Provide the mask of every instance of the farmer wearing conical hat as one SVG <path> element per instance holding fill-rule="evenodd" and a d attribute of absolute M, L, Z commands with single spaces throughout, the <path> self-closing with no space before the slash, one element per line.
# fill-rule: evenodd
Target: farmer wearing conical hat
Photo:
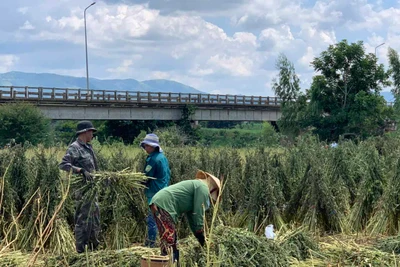
<path fill-rule="evenodd" d="M 146 135 L 144 139 L 139 145 L 145 150 L 148 155 L 146 159 L 146 163 L 144 171 L 145 175 L 151 178 L 146 181 L 146 185 L 145 194 L 149 204 L 154 195 L 159 191 L 164 188 L 168 186 L 170 181 L 170 170 L 168 161 L 163 152 L 162 148 L 160 147 L 159 140 L 158 136 L 152 133 Z M 150 211 L 146 219 L 147 223 L 148 231 L 148 237 L 145 243 L 145 246 L 154 247 L 157 235 L 157 226 L 153 215 Z"/>
<path fill-rule="evenodd" d="M 80 121 L 77 125 L 76 133 L 77 139 L 68 148 L 59 166 L 63 170 L 78 175 L 82 175 L 82 181 L 86 183 L 94 181 L 93 180 L 92 172 L 98 170 L 98 167 L 96 157 L 91 145 L 89 143 L 93 138 L 93 134 L 96 130 L 90 121 Z M 84 252 L 86 245 L 88 249 L 96 249 L 99 244 L 100 222 L 100 213 L 97 201 L 86 201 L 82 199 L 82 194 L 78 189 L 75 192 L 76 203 L 75 220 L 75 237 L 76 249 L 78 253 Z"/>
<path fill-rule="evenodd" d="M 198 171 L 194 180 L 188 180 L 177 183 L 161 190 L 153 197 L 150 203 L 150 207 L 156 220 L 158 230 L 161 241 L 161 255 L 167 255 L 172 249 L 174 261 L 179 261 L 179 252 L 177 248 L 177 241 L 176 224 L 180 215 L 185 214 L 188 220 L 190 228 L 193 233 L 201 245 L 203 246 L 205 242 L 205 238 L 203 230 L 204 222 L 204 211 L 210 207 L 210 197 L 213 201 L 217 201 L 221 190 L 221 184 L 219 179 L 212 175 L 202 171 Z"/>

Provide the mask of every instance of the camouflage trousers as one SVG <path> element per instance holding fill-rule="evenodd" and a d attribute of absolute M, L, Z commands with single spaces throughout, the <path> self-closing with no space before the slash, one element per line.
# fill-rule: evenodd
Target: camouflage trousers
<path fill-rule="evenodd" d="M 76 250 L 79 254 L 85 251 L 85 246 L 87 246 L 88 250 L 94 250 L 98 247 L 99 243 L 100 227 L 100 212 L 99 207 L 97 201 L 87 202 L 80 201 L 76 201 L 75 222 L 75 230 L 74 228 L 75 236 L 75 240 Z"/>

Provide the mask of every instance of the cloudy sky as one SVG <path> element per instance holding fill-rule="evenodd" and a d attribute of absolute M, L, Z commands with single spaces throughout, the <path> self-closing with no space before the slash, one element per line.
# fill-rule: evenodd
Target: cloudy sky
<path fill-rule="evenodd" d="M 118 78 L 133 78 L 138 80 L 157 79 L 170 79 L 187 84 L 205 92 L 272 96 L 271 81 L 276 74 L 274 64 L 279 52 L 285 53 L 294 64 L 305 89 L 309 86 L 313 72 L 309 62 L 329 45 L 346 39 L 352 42 L 360 40 L 364 41 L 367 51 L 373 53 L 377 44 L 386 43 L 378 49 L 379 60 L 385 64 L 388 46 L 400 51 L 400 1 L 390 0 L 172 0 L 101 0 L 87 10 L 87 20 L 90 76 L 101 79 Z M 0 73 L 9 71 L 46 72 L 85 77 L 84 25 L 83 10 L 93 1 L 85 0 L 0 0 L 0 35 Z"/>

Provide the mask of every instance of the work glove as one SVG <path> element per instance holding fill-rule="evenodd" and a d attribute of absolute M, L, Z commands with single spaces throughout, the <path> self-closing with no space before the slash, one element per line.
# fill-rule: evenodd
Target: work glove
<path fill-rule="evenodd" d="M 89 182 L 93 182 L 94 179 L 93 178 L 92 174 L 84 169 L 82 168 L 80 171 L 80 172 L 82 175 L 84 179 L 84 181 Z"/>
<path fill-rule="evenodd" d="M 203 231 L 204 230 L 200 230 L 194 233 L 194 234 L 197 239 L 202 247 L 204 246 L 205 242 L 205 237 Z"/>

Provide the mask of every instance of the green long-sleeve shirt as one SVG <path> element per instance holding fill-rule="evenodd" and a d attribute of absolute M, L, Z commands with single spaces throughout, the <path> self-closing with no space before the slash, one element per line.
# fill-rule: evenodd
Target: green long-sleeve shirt
<path fill-rule="evenodd" d="M 156 193 L 149 204 L 153 204 L 169 213 L 176 224 L 181 214 L 186 214 L 192 232 L 195 232 L 203 228 L 204 221 L 203 220 L 205 210 L 208 209 L 209 203 L 209 190 L 206 184 L 199 180 L 187 180 L 175 184 L 165 188 Z"/>

